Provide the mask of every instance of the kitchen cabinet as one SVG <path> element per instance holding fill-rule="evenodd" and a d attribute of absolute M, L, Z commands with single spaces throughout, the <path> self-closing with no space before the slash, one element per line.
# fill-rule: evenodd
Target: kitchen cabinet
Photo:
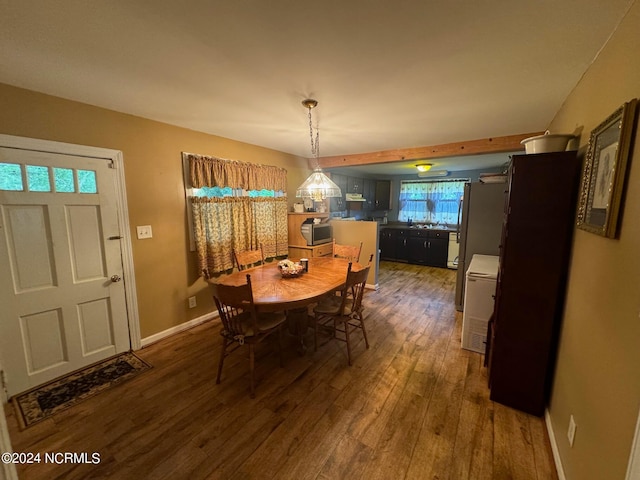
<path fill-rule="evenodd" d="M 444 230 L 421 229 L 389 227 L 380 229 L 379 242 L 381 253 L 381 258 L 386 260 L 399 261 L 446 268 L 448 259 L 449 237 L 449 232 Z"/>
<path fill-rule="evenodd" d="M 391 191 L 391 182 L 388 180 L 376 180 L 375 185 L 375 191 L 374 210 L 389 210 L 391 202 L 390 203 Z"/>
<path fill-rule="evenodd" d="M 342 195 L 341 197 L 330 197 L 330 211 L 334 212 L 338 211 L 342 211 L 346 210 L 346 206 L 345 195 L 347 188 L 347 177 L 343 175 L 331 173 L 331 178 L 334 183 L 340 187 Z"/>
<path fill-rule="evenodd" d="M 395 246 L 396 250 L 396 254 L 394 260 L 408 262 L 409 260 L 409 250 L 408 246 L 409 238 L 409 229 L 398 229 L 395 233 L 396 239 Z"/>
<path fill-rule="evenodd" d="M 374 210 L 375 204 L 375 188 L 376 180 L 372 179 L 366 179 L 366 177 L 363 181 L 363 196 L 365 200 L 363 207 L 364 211 L 370 211 Z"/>
<path fill-rule="evenodd" d="M 539 416 L 543 414 L 548 401 L 555 364 L 557 346 L 565 298 L 568 264 L 570 257 L 581 166 L 575 151 L 530 155 L 515 155 L 510 163 L 499 257 L 499 267 L 493 316 L 489 324 L 487 354 L 488 372 L 491 400 Z"/>
<path fill-rule="evenodd" d="M 346 193 L 363 193 L 363 179 L 349 176 L 347 176 L 347 189 Z"/>
<path fill-rule="evenodd" d="M 417 230 L 410 230 L 408 242 L 408 258 L 410 263 L 441 267 L 447 267 L 448 251 L 448 233 L 443 231 Z"/>
<path fill-rule="evenodd" d="M 371 211 L 378 210 L 390 210 L 390 204 L 391 182 L 387 180 L 376 180 L 331 173 L 331 178 L 340 188 L 342 193 L 342 197 L 331 198 L 330 203 L 330 211 L 334 212 L 339 211 L 344 211 L 351 207 L 355 210 Z M 361 194 L 366 202 L 346 202 L 346 193 L 352 193 Z"/>
<path fill-rule="evenodd" d="M 381 252 L 380 255 L 381 259 L 390 260 L 396 260 L 396 230 L 388 228 L 380 230 L 380 236 L 379 243 Z"/>

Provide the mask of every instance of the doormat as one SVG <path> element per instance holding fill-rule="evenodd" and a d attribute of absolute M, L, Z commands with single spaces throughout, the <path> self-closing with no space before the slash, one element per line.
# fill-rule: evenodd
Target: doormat
<path fill-rule="evenodd" d="M 152 367 L 130 351 L 65 376 L 21 394 L 12 399 L 22 428 L 26 428 L 45 419 L 58 412 L 73 406 L 86 399 L 136 376 Z"/>

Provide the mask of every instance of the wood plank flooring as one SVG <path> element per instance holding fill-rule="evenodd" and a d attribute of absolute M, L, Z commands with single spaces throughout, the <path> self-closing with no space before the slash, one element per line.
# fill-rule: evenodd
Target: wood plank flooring
<path fill-rule="evenodd" d="M 378 291 L 366 291 L 364 300 L 370 350 L 358 335 L 353 350 L 354 365 L 348 368 L 344 343 L 321 339 L 318 351 L 298 356 L 293 338 L 285 353 L 285 367 L 280 369 L 274 347 L 268 343 L 257 351 L 257 398 L 249 399 L 248 364 L 245 351 L 237 351 L 226 359 L 221 385 L 214 384 L 220 345 L 218 321 L 209 322 L 138 351 L 154 369 L 21 432 L 10 405 L 6 409 L 15 452 L 99 452 L 100 464 L 43 464 L 18 467 L 22 479 L 297 479 L 452 479 L 503 479 L 542 480 L 557 479 L 544 421 L 490 401 L 482 355 L 460 349 L 462 315 L 454 309 L 455 271 L 381 261 Z M 314 345 L 311 334 L 306 344 Z"/>

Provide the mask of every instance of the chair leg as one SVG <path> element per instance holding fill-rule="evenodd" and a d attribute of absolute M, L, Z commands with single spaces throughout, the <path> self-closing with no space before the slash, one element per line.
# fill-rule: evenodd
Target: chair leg
<path fill-rule="evenodd" d="M 365 342 L 366 349 L 369 349 L 369 344 L 365 326 L 364 321 L 362 316 L 359 316 L 360 326 L 360 327 L 362 330 Z"/>
<path fill-rule="evenodd" d="M 250 371 L 250 397 L 253 398 L 255 397 L 254 373 L 255 358 L 254 349 L 254 344 L 249 342 L 249 349 Z"/>
<path fill-rule="evenodd" d="M 344 316 L 343 320 L 343 324 L 345 333 L 345 337 L 347 346 L 348 364 L 350 366 L 352 365 L 351 358 L 351 348 L 349 332 L 349 321 L 348 323 L 349 318 Z"/>
<path fill-rule="evenodd" d="M 226 348 L 228 344 L 227 338 L 223 336 L 222 338 L 223 340 L 220 357 L 218 367 L 217 373 L 216 384 L 220 384 L 221 378 L 221 374 L 223 366 L 225 355 L 226 357 Z"/>

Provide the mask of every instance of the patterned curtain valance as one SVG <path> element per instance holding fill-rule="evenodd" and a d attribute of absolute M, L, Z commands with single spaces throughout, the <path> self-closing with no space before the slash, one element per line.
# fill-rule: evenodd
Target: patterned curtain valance
<path fill-rule="evenodd" d="M 182 153 L 188 158 L 191 184 L 194 188 L 211 187 L 222 187 L 241 188 L 247 190 L 270 190 L 286 192 L 287 186 L 286 169 L 274 166 L 255 164 L 194 154 Z"/>

